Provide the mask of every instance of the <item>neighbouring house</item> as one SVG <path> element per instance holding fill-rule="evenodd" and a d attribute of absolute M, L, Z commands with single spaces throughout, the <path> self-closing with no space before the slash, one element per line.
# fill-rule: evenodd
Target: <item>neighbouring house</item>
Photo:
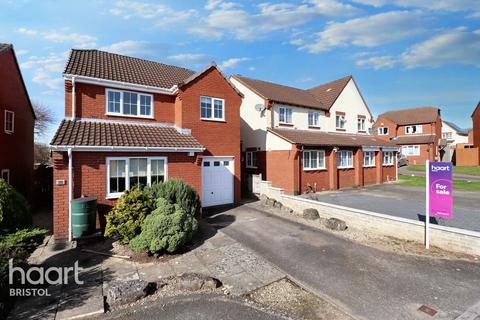
<path fill-rule="evenodd" d="M 32 179 L 34 156 L 34 133 L 35 115 L 16 57 L 13 45 L 0 43 L 0 124 L 2 128 L 0 132 L 0 144 L 1 148 L 0 157 L 0 177 L 11 184 L 13 187 L 28 197 L 30 194 L 30 188 L 32 183 Z"/>
<path fill-rule="evenodd" d="M 476 107 L 471 116 L 473 125 L 472 132 L 471 130 L 472 139 L 471 143 L 476 147 L 480 148 L 480 102 L 479 102 Z"/>
<path fill-rule="evenodd" d="M 443 149 L 447 143 L 441 138 L 442 132 L 442 123 L 440 109 L 435 107 L 418 107 L 413 108 L 390 111 L 379 115 L 377 120 L 374 125 L 373 134 L 380 139 L 393 142 L 401 148 L 401 153 L 406 156 L 410 164 L 424 164 L 427 160 L 434 161 L 439 161 L 444 152 Z"/>
<path fill-rule="evenodd" d="M 146 185 L 172 178 L 180 178 L 195 188 L 200 196 L 204 207 L 238 202 L 240 198 L 240 109 L 242 95 L 224 76 L 214 63 L 199 72 L 151 61 L 95 50 L 72 50 L 64 72 L 65 86 L 65 118 L 60 125 L 51 143 L 54 172 L 54 233 L 57 239 L 70 238 L 70 200 L 84 195 L 96 197 L 98 201 L 98 223 L 102 228 L 104 214 L 108 212 L 123 192 L 138 184 Z"/>
<path fill-rule="evenodd" d="M 446 144 L 443 155 L 441 160 L 449 162 L 450 161 L 456 162 L 456 152 L 455 152 L 457 145 L 464 144 L 468 144 L 468 135 L 469 129 L 463 129 L 458 126 L 450 121 L 442 120 L 442 139 L 445 140 Z"/>
<path fill-rule="evenodd" d="M 271 181 L 273 187 L 282 188 L 288 194 L 337 189 L 396 180 L 396 152 L 398 148 L 393 143 L 376 138 L 369 134 L 373 121 L 373 117 L 358 88 L 353 77 L 349 76 L 306 90 L 236 75 L 229 78 L 244 96 L 240 110 L 241 122 L 242 153 L 244 160 L 242 169 L 245 192 L 252 191 L 252 175 L 261 174 L 263 180 Z"/>

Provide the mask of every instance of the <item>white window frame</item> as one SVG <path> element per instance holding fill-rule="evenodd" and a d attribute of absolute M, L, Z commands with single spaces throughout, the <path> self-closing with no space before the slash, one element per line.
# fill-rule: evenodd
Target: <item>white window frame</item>
<path fill-rule="evenodd" d="M 383 156 L 382 165 L 385 166 L 390 166 L 394 164 L 393 162 L 394 156 L 394 155 L 393 151 L 383 151 Z M 387 158 L 390 160 L 387 162 L 385 161 L 386 159 Z M 387 154 L 391 155 L 389 157 L 386 157 Z"/>
<path fill-rule="evenodd" d="M 246 168 L 256 168 L 258 167 L 257 160 L 258 160 L 256 151 L 247 151 L 246 154 Z"/>
<path fill-rule="evenodd" d="M 200 96 L 199 106 L 200 108 L 200 120 L 217 121 L 225 121 L 225 100 L 221 98 L 219 98 L 208 96 Z M 211 99 L 211 116 L 210 118 L 206 117 L 202 117 L 201 112 L 201 102 L 202 98 L 206 98 Z M 215 101 L 220 101 L 222 104 L 222 117 L 220 118 L 215 117 Z"/>
<path fill-rule="evenodd" d="M 326 168 L 325 151 L 323 150 L 304 150 L 303 153 L 303 170 L 306 171 L 310 171 L 325 170 Z M 315 166 L 316 167 L 312 167 L 312 159 L 311 154 L 316 152 L 317 156 L 317 160 Z M 320 159 L 323 159 L 323 166 L 320 166 Z M 308 159 L 308 166 L 306 160 L 307 157 L 304 155 L 309 154 Z"/>
<path fill-rule="evenodd" d="M 375 161 L 375 151 L 364 151 L 363 154 L 363 167 L 374 167 L 376 166 Z M 370 156 L 366 157 L 367 153 Z M 368 159 L 370 161 L 365 161 Z"/>
<path fill-rule="evenodd" d="M 319 128 L 320 126 L 320 113 L 315 111 L 309 111 L 308 114 L 308 126 L 310 127 Z M 309 121 L 312 120 L 312 123 Z"/>
<path fill-rule="evenodd" d="M 0 178 L 2 178 L 3 179 L 5 173 L 6 173 L 7 177 L 7 179 L 4 179 L 8 184 L 9 182 L 10 184 L 10 170 L 8 169 L 2 169 L 1 172 Z"/>
<path fill-rule="evenodd" d="M 279 123 L 282 124 L 293 124 L 293 112 L 292 108 L 286 107 L 279 107 Z M 284 117 L 285 117 L 284 121 L 281 120 L 282 110 L 284 111 Z M 290 119 L 288 119 L 288 114 L 290 115 Z M 289 120 L 291 121 L 288 121 Z"/>
<path fill-rule="evenodd" d="M 4 115 L 4 129 L 5 133 L 10 134 L 14 133 L 15 114 L 14 112 L 9 110 L 5 110 Z M 12 126 L 11 130 L 7 129 L 7 115 L 10 114 L 12 115 L 12 119 L 11 124 L 12 122 Z"/>
<path fill-rule="evenodd" d="M 453 133 L 451 132 L 443 132 L 442 134 L 442 138 L 445 139 L 449 139 L 447 140 L 453 139 Z"/>
<path fill-rule="evenodd" d="M 381 136 L 388 135 L 389 133 L 389 128 L 387 127 L 378 127 L 377 130 L 378 135 Z"/>
<path fill-rule="evenodd" d="M 346 115 L 338 114 L 337 113 L 335 118 L 336 124 L 336 129 L 340 129 L 344 130 L 345 129 L 346 119 Z M 340 126 L 337 125 L 341 124 L 340 125 Z"/>
<path fill-rule="evenodd" d="M 405 130 L 405 134 L 419 134 L 423 133 L 423 126 L 421 125 L 408 125 L 410 126 L 406 126 L 404 130 Z M 408 132 L 408 128 L 415 128 L 416 132 Z"/>
<path fill-rule="evenodd" d="M 340 169 L 347 169 L 354 168 L 353 161 L 353 151 L 349 150 L 340 150 L 338 151 L 337 152 L 337 168 Z M 349 154 L 352 156 L 348 157 L 347 158 L 347 164 L 345 165 L 340 165 L 341 161 L 341 155 L 343 154 Z M 348 161 L 349 158 L 352 161 Z"/>
<path fill-rule="evenodd" d="M 154 96 L 151 94 L 126 90 L 121 90 L 106 88 L 105 91 L 105 114 L 111 116 L 128 117 L 133 118 L 154 119 Z M 137 115 L 125 114 L 124 111 L 124 107 L 123 103 L 124 99 L 124 94 L 125 92 L 137 94 Z M 108 101 L 109 92 L 116 92 L 120 93 L 120 112 L 110 112 L 108 109 L 109 99 Z M 150 115 L 140 115 L 141 96 L 149 96 L 151 102 L 150 111 Z"/>
<path fill-rule="evenodd" d="M 358 132 L 366 132 L 366 118 L 364 117 L 358 117 L 357 120 L 357 128 Z"/>
<path fill-rule="evenodd" d="M 402 154 L 404 154 L 406 156 L 420 156 L 421 151 L 420 149 L 420 145 L 405 145 L 403 146 L 402 147 Z"/>
<path fill-rule="evenodd" d="M 151 185 L 151 160 L 164 160 L 164 181 L 168 181 L 168 157 L 154 157 L 134 156 L 131 157 L 106 157 L 106 199 L 116 199 L 120 197 L 124 192 L 120 192 L 110 193 L 110 161 L 117 160 L 123 160 L 126 162 L 125 167 L 126 172 L 125 179 L 126 179 L 125 184 L 125 189 L 130 191 L 130 159 L 138 159 L 140 158 L 147 159 L 147 185 Z"/>

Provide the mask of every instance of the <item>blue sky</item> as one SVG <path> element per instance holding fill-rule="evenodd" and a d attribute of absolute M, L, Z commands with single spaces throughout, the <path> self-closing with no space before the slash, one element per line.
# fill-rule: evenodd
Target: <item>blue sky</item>
<path fill-rule="evenodd" d="M 62 73 L 70 48 L 95 48 L 187 67 L 198 70 L 214 59 L 227 74 L 238 74 L 303 88 L 307 88 L 351 74 L 355 77 L 366 100 L 375 116 L 390 109 L 427 105 L 440 106 L 445 119 L 452 121 L 463 127 L 471 127 L 470 115 L 480 98 L 480 0 L 366 0 L 238 1 L 207 0 L 203 1 L 53 1 L 0 1 L 0 42 L 13 43 L 31 98 L 48 106 L 54 111 L 57 123 L 62 119 L 64 110 L 64 96 Z M 49 141 L 55 130 L 55 125 L 46 137 L 41 137 L 40 141 Z"/>

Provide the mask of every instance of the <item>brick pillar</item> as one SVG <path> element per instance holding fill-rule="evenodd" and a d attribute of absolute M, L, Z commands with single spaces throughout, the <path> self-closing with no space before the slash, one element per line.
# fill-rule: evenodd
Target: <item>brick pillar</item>
<path fill-rule="evenodd" d="M 363 186 L 364 185 L 363 172 L 363 152 L 361 148 L 358 148 L 355 153 L 354 169 L 355 171 L 355 185 L 359 186 Z"/>
<path fill-rule="evenodd" d="M 383 175 L 382 177 L 383 172 L 382 168 L 383 164 L 383 152 L 381 151 L 377 151 L 375 154 L 376 175 L 376 183 L 378 184 L 382 183 L 383 179 Z"/>
<path fill-rule="evenodd" d="M 329 173 L 329 186 L 330 190 L 334 190 L 338 189 L 338 173 L 337 166 L 336 161 L 337 163 L 336 153 L 332 149 L 328 158 L 328 164 L 327 169 Z"/>
<path fill-rule="evenodd" d="M 53 152 L 52 156 L 53 166 L 53 206 L 53 232 L 56 240 L 61 240 L 68 239 L 68 233 L 69 227 L 68 225 L 69 221 L 68 213 L 69 215 L 68 186 L 68 157 L 66 152 Z M 56 181 L 62 181 L 64 184 L 57 184 Z"/>
<path fill-rule="evenodd" d="M 302 150 L 296 145 L 292 145 L 292 152 L 294 153 L 293 166 L 294 177 L 293 194 L 297 195 L 302 193 L 301 178 L 300 169 L 301 171 L 300 161 L 302 157 Z"/>

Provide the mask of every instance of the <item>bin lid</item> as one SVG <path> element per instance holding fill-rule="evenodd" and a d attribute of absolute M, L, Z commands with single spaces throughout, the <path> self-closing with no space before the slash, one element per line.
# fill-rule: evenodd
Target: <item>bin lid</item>
<path fill-rule="evenodd" d="M 81 203 L 86 202 L 95 201 L 98 199 L 95 197 L 80 197 L 82 198 L 77 198 L 72 200 L 72 203 Z"/>

